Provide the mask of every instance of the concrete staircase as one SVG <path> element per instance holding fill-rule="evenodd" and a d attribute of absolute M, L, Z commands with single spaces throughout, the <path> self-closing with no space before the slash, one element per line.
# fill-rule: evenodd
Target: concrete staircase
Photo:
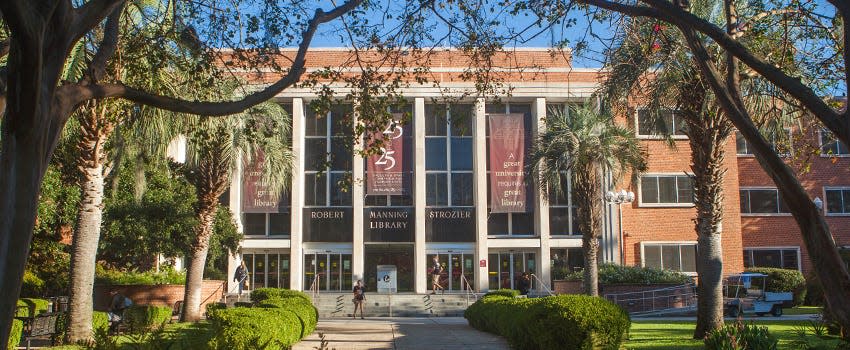
<path fill-rule="evenodd" d="M 457 316 L 462 317 L 466 307 L 476 301 L 476 296 L 461 294 L 387 294 L 367 293 L 364 305 L 365 317 L 438 317 Z M 314 298 L 314 305 L 318 308 L 319 316 L 323 318 L 342 317 L 351 317 L 354 309 L 351 293 L 319 293 L 318 297 Z"/>

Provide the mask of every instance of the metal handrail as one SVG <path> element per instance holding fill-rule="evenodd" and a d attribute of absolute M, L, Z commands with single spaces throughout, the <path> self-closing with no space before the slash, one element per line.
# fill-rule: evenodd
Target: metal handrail
<path fill-rule="evenodd" d="M 546 285 L 539 277 L 532 273 L 533 274 L 530 274 L 534 279 L 538 281 L 543 288 L 548 294 L 549 296 L 553 296 L 555 295 Z"/>
<path fill-rule="evenodd" d="M 310 288 L 311 294 L 311 295 L 314 300 L 318 298 L 319 290 L 318 285 L 319 285 L 318 281 L 319 277 L 320 279 L 321 273 L 317 273 L 313 280 Z"/>
<path fill-rule="evenodd" d="M 465 292 L 467 306 L 469 306 L 470 300 L 470 294 L 472 295 L 473 299 L 477 299 L 477 296 L 473 290 L 472 286 L 467 279 L 466 279 L 464 274 L 460 274 L 461 280 L 461 287 Z"/>

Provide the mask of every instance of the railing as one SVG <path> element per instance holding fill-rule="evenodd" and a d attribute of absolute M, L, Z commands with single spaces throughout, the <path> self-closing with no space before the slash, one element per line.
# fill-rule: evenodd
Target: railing
<path fill-rule="evenodd" d="M 643 314 L 691 308 L 696 306 L 697 300 L 697 296 L 694 284 L 686 284 L 675 286 L 645 291 L 610 294 L 605 294 L 604 297 L 612 302 L 621 306 L 632 314 Z"/>
<path fill-rule="evenodd" d="M 312 298 L 313 298 L 315 304 L 315 300 L 318 298 L 319 292 L 319 279 L 321 275 L 320 273 L 317 273 L 313 280 L 309 290 L 310 290 Z"/>
<path fill-rule="evenodd" d="M 533 282 L 536 280 L 543 288 L 548 294 L 549 296 L 553 296 L 554 294 L 554 292 L 550 289 L 548 287 L 539 277 L 532 273 L 533 274 L 529 274 L 533 277 L 532 284 L 532 290 L 533 288 Z"/>
<path fill-rule="evenodd" d="M 467 307 L 469 306 L 470 302 L 470 297 L 471 295 L 472 299 L 477 300 L 477 296 L 473 290 L 472 286 L 466 278 L 465 275 L 462 274 L 460 275 L 461 279 L 461 288 L 464 292 L 466 297 L 466 301 Z"/>

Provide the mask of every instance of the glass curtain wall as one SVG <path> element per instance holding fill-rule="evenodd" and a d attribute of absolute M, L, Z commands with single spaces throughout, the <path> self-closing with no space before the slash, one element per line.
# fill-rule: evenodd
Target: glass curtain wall
<path fill-rule="evenodd" d="M 472 252 L 449 252 L 445 253 L 436 253 L 428 254 L 426 261 L 428 265 L 427 273 L 428 289 L 431 290 L 431 273 L 434 256 L 437 256 L 443 269 L 441 276 L 441 285 L 448 291 L 462 291 L 467 289 L 474 288 L 474 256 Z"/>
<path fill-rule="evenodd" d="M 344 253 L 327 252 L 323 253 L 308 253 L 304 255 L 305 270 L 304 277 L 304 282 L 305 290 L 332 291 L 332 292 L 347 291 L 351 291 L 352 271 L 352 255 Z"/>
<path fill-rule="evenodd" d="M 532 252 L 522 252 L 509 251 L 505 252 L 491 252 L 489 255 L 488 267 L 489 266 L 488 276 L 489 282 L 489 289 L 493 290 L 505 288 L 508 289 L 516 289 L 518 279 L 523 272 L 527 272 L 537 274 L 537 267 L 536 254 Z"/>

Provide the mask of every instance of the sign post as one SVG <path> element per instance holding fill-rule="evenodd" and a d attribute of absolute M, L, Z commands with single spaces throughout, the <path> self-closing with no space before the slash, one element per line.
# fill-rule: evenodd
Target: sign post
<path fill-rule="evenodd" d="M 389 316 L 392 317 L 392 300 L 391 298 L 392 294 L 397 292 L 397 267 L 394 265 L 377 265 L 377 289 L 378 293 L 388 293 L 389 303 L 388 301 L 389 311 Z"/>

